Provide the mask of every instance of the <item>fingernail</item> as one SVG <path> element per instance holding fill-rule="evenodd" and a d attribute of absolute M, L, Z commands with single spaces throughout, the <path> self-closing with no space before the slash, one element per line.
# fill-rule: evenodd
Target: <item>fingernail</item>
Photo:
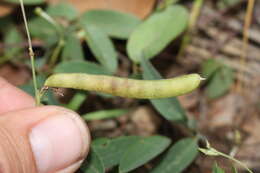
<path fill-rule="evenodd" d="M 53 116 L 41 122 L 33 127 L 29 135 L 31 145 L 32 149 L 35 159 L 37 168 L 39 173 L 43 173 L 54 172 L 61 170 L 71 165 L 77 161 L 81 158 L 86 154 L 87 147 L 89 140 L 86 127 L 79 117 L 76 114 L 67 112 L 62 115 Z"/>
<path fill-rule="evenodd" d="M 72 165 L 68 166 L 70 167 L 64 168 L 64 169 L 57 172 L 55 173 L 73 173 L 77 171 L 80 166 L 83 162 L 85 160 L 81 160 L 77 162 Z"/>

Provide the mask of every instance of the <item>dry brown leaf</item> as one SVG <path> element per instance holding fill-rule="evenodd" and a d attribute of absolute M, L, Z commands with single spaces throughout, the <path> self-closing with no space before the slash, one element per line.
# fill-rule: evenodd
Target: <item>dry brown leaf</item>
<path fill-rule="evenodd" d="M 178 98 L 182 106 L 185 110 L 188 109 L 193 108 L 198 104 L 199 100 L 199 93 L 198 91 L 194 91 L 194 92 L 180 96 Z"/>
<path fill-rule="evenodd" d="M 144 18 L 151 13 L 152 10 L 156 2 L 156 0 L 68 0 L 68 2 L 69 2 L 75 6 L 80 12 L 84 12 L 88 10 L 95 9 L 112 9 L 124 12 L 132 13 L 140 18 Z M 54 4 L 59 2 L 61 0 L 47 0 L 49 3 Z"/>
<path fill-rule="evenodd" d="M 158 128 L 160 124 L 161 123 L 159 118 L 157 116 L 151 109 L 150 107 L 142 106 L 135 110 L 131 116 L 131 120 L 135 127 L 135 133 L 139 135 L 145 136 L 149 136 L 156 133 Z"/>
<path fill-rule="evenodd" d="M 14 6 L 8 4 L 4 4 L 0 3 L 0 17 L 10 14 L 11 11 L 13 10 Z"/>
<path fill-rule="evenodd" d="M 239 115 L 239 108 L 241 108 L 243 104 L 243 99 L 238 95 L 234 93 L 232 93 L 218 99 L 211 103 L 211 104 L 208 110 L 209 110 L 207 116 L 210 120 L 206 124 L 212 129 L 225 126 L 232 126 L 234 123 L 235 118 Z"/>

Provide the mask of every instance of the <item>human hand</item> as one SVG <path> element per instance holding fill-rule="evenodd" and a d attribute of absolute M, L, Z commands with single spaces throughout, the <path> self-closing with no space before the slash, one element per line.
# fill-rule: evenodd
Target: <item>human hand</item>
<path fill-rule="evenodd" d="M 74 173 L 79 167 L 88 153 L 90 142 L 90 137 L 88 129 L 85 124 L 77 114 L 64 108 L 55 106 L 46 106 L 34 107 L 35 103 L 33 98 L 19 89 L 13 86 L 0 77 L 0 173 Z"/>

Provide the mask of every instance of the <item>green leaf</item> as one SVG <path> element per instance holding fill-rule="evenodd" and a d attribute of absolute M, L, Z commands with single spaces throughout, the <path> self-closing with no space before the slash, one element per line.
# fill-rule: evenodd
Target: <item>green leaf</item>
<path fill-rule="evenodd" d="M 23 39 L 21 33 L 14 27 L 16 26 L 12 26 L 12 27 L 8 29 L 8 32 L 5 32 L 4 37 L 4 43 L 6 47 L 4 53 L 5 56 L 7 57 L 11 57 L 11 58 L 17 54 L 18 52 L 22 50 L 22 43 Z"/>
<path fill-rule="evenodd" d="M 104 165 L 102 161 L 95 151 L 92 149 L 88 157 L 87 156 L 87 160 L 84 161 L 80 169 L 84 172 L 82 173 L 105 173 L 105 170 Z"/>
<path fill-rule="evenodd" d="M 112 110 L 104 110 L 93 112 L 92 112 L 82 115 L 82 118 L 86 120 L 97 120 L 106 119 L 118 117 L 127 113 L 129 111 L 125 109 L 114 109 Z"/>
<path fill-rule="evenodd" d="M 6 26 L 4 27 L 0 27 L 0 32 L 6 32 L 6 28 L 13 27 L 13 18 L 9 15 L 5 15 L 7 16 L 1 16 L 0 19 L 0 26 Z"/>
<path fill-rule="evenodd" d="M 117 69 L 118 62 L 117 61 L 117 55 L 116 51 L 112 42 L 109 38 L 103 31 L 98 28 L 94 26 L 84 26 L 85 34 L 88 45 L 90 47 L 91 51 L 95 56 L 98 61 L 106 68 L 112 73 L 114 73 Z"/>
<path fill-rule="evenodd" d="M 27 5 L 35 5 L 40 4 L 45 2 L 45 0 L 23 0 L 24 4 Z M 18 4 L 21 2 L 18 0 L 3 0 L 10 3 L 14 3 Z"/>
<path fill-rule="evenodd" d="M 216 60 L 214 59 L 209 59 L 204 62 L 202 66 L 202 76 L 207 78 L 208 82 L 208 83 L 206 87 L 206 92 L 207 96 L 211 99 L 214 99 L 219 97 L 225 94 L 229 89 L 234 82 L 234 73 L 232 69 L 222 64 Z"/>
<path fill-rule="evenodd" d="M 156 167 L 150 172 L 153 173 L 181 173 L 186 167 L 190 165 L 197 155 L 198 153 L 197 139 L 190 138 L 186 138 L 179 141 L 170 148 L 157 167 Z"/>
<path fill-rule="evenodd" d="M 91 145 L 93 146 L 91 147 L 101 147 L 108 144 L 109 142 L 110 144 L 111 139 L 105 137 L 101 137 L 99 138 L 95 138 L 97 139 L 93 140 Z"/>
<path fill-rule="evenodd" d="M 207 79 L 207 80 L 212 77 L 217 70 L 223 66 L 223 65 L 213 58 L 207 60 L 205 60 L 202 65 L 202 73 L 201 71 L 202 77 L 203 77 Z"/>
<path fill-rule="evenodd" d="M 63 61 L 78 60 L 84 60 L 84 58 L 83 49 L 82 49 L 80 40 L 72 33 L 68 35 L 67 38 L 65 45 L 62 52 L 62 59 Z"/>
<path fill-rule="evenodd" d="M 225 173 L 225 171 L 221 168 L 219 167 L 217 163 L 215 163 L 213 167 L 213 168 L 212 172 L 215 173 Z"/>
<path fill-rule="evenodd" d="M 167 98 L 163 99 L 152 99 L 150 100 L 153 105 L 160 114 L 165 118 L 170 121 L 176 121 L 183 122 L 187 120 L 186 115 L 177 98 Z M 162 79 L 161 75 L 160 75 L 148 60 L 144 59 L 142 59 L 141 64 L 143 71 L 143 78 L 147 80 Z"/>
<path fill-rule="evenodd" d="M 86 92 L 83 92 L 79 91 L 75 93 L 75 94 L 67 105 L 66 107 L 69 109 L 73 110 L 75 111 L 79 109 L 82 104 L 86 99 L 87 95 L 86 96 Z"/>
<path fill-rule="evenodd" d="M 224 66 L 217 71 L 215 73 L 211 80 L 209 82 L 206 88 L 206 94 L 210 99 L 214 99 L 224 95 L 230 88 L 234 82 L 234 72 L 231 68 Z"/>
<path fill-rule="evenodd" d="M 87 26 L 93 26 L 93 25 L 103 30 L 103 32 L 104 32 L 110 36 L 121 39 L 127 39 L 132 32 L 141 21 L 136 17 L 130 14 L 124 13 L 118 11 L 106 10 L 93 10 L 86 12 L 81 16 L 80 21 Z"/>
<path fill-rule="evenodd" d="M 168 138 L 161 136 L 150 136 L 152 137 L 147 137 L 140 139 L 130 147 L 126 150 L 121 159 L 119 165 L 119 172 L 121 173 L 125 173 L 135 169 L 136 168 L 144 164 L 152 159 L 164 151 L 170 144 L 171 140 Z"/>
<path fill-rule="evenodd" d="M 65 62 L 58 64 L 54 70 L 55 73 L 81 73 L 98 74 L 112 74 L 109 72 L 101 66 L 95 63 L 90 62 L 86 61 L 72 61 L 68 62 Z"/>
<path fill-rule="evenodd" d="M 36 17 L 29 21 L 28 25 L 30 33 L 33 37 L 36 37 L 45 41 L 51 39 L 58 37 L 56 29 L 53 25 L 48 22 L 40 17 Z"/>
<path fill-rule="evenodd" d="M 94 146 L 92 143 L 92 146 L 100 157 L 106 169 L 109 168 L 110 168 L 118 164 L 122 156 L 127 149 L 128 148 L 133 144 L 137 142 L 141 137 L 135 136 L 125 136 L 114 139 L 108 140 L 104 140 L 97 142 L 94 141 Z"/>
<path fill-rule="evenodd" d="M 39 17 L 32 18 L 29 22 L 29 26 L 30 34 L 34 37 L 40 38 L 41 39 L 47 42 L 52 41 L 53 39 L 57 40 L 57 37 L 60 37 L 60 32 L 65 32 L 63 27 L 56 22 L 53 22 L 48 21 L 42 17 L 38 16 Z M 45 13 L 48 13 L 45 15 L 51 16 L 51 18 L 60 17 L 64 17 L 69 19 L 73 19 L 77 17 L 76 11 L 74 12 L 72 12 L 76 9 L 71 9 L 70 5 L 66 3 L 62 3 L 52 7 L 48 7 Z M 40 9 L 36 9 L 37 12 L 37 13 L 41 13 L 38 11 Z M 51 19 L 53 20 L 55 21 L 55 19 Z M 70 27 L 66 28 L 67 29 Z"/>
<path fill-rule="evenodd" d="M 150 59 L 160 53 L 167 45 L 184 31 L 187 25 L 188 19 L 188 14 L 187 10 L 183 7 L 178 5 L 170 6 L 165 9 L 165 10 L 157 12 L 152 15 L 145 21 L 137 27 L 131 35 L 128 41 L 127 46 L 127 52 L 133 62 L 139 63 L 142 58 Z"/>
<path fill-rule="evenodd" d="M 56 5 L 48 7 L 47 12 L 49 15 L 56 18 L 57 17 L 64 18 L 69 20 L 73 20 L 78 16 L 78 12 L 77 12 L 76 8 L 69 3 L 65 2 L 61 2 L 63 3 L 60 3 Z"/>

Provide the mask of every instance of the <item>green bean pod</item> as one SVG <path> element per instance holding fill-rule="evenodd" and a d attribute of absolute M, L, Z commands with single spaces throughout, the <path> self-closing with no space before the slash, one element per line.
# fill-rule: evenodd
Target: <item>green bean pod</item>
<path fill-rule="evenodd" d="M 192 91 L 198 87 L 202 79 L 198 74 L 193 74 L 185 75 L 178 77 L 168 79 L 152 80 L 139 80 L 124 78 L 102 75 L 94 75 L 79 73 L 58 73 L 60 74 L 55 74 L 49 77 L 45 82 L 45 87 L 53 87 L 70 88 L 84 90 L 100 92 L 117 96 L 125 97 L 129 98 L 148 99 L 153 99 L 173 97 L 181 95 L 188 93 Z"/>

